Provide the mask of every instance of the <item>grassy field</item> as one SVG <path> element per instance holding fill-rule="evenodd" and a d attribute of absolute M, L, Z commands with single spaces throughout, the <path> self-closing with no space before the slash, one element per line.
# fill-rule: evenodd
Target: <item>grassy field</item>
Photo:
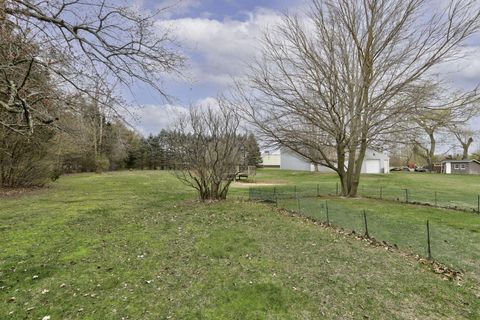
<path fill-rule="evenodd" d="M 335 175 L 303 172 L 272 170 L 260 170 L 256 180 L 260 183 L 274 182 L 279 184 L 276 188 L 279 200 L 278 206 L 301 212 L 310 217 L 326 222 L 326 202 L 328 202 L 330 222 L 343 228 L 363 233 L 365 229 L 363 214 L 364 210 L 368 217 L 369 235 L 379 240 L 398 245 L 403 250 L 427 257 L 426 220 L 430 223 L 431 246 L 433 258 L 457 269 L 463 270 L 480 282 L 480 215 L 476 213 L 407 204 L 387 198 L 381 200 L 365 198 L 351 200 L 328 196 L 316 197 L 316 183 L 335 187 L 336 179 Z M 389 185 L 393 189 L 401 189 L 405 187 L 413 189 L 417 186 L 424 186 L 424 194 L 435 188 L 441 192 L 465 195 L 460 186 L 465 185 L 471 194 L 480 188 L 476 184 L 480 177 L 455 175 L 450 176 L 433 174 L 409 173 L 397 173 L 388 175 L 362 175 L 360 190 L 368 190 L 374 186 Z M 295 199 L 282 200 L 282 196 L 295 196 L 295 189 L 300 198 L 299 202 Z M 272 193 L 272 186 L 258 188 Z M 326 195 L 320 186 L 320 194 Z"/>
<path fill-rule="evenodd" d="M 470 175 L 453 175 L 407 172 L 395 172 L 385 175 L 362 175 L 359 191 L 359 195 L 404 202 L 406 198 L 406 190 L 408 190 L 408 201 L 426 203 L 446 207 L 456 207 L 473 211 L 478 209 L 478 203 L 480 192 L 480 176 Z M 331 174 L 281 170 L 277 169 L 264 169 L 259 171 L 256 178 L 256 182 L 275 182 L 279 184 L 278 191 L 286 190 L 291 191 L 293 186 L 297 186 L 298 191 L 316 193 L 317 185 L 321 194 L 335 194 L 338 180 L 336 174 Z"/>
<path fill-rule="evenodd" d="M 475 278 L 468 277 L 460 283 L 444 281 L 414 260 L 384 249 L 371 247 L 362 242 L 282 214 L 265 205 L 247 202 L 238 197 L 247 194 L 247 188 L 233 188 L 231 200 L 223 203 L 202 204 L 195 201 L 195 194 L 177 182 L 170 174 L 162 172 L 123 172 L 99 175 L 88 174 L 63 177 L 48 189 L 0 200 L 0 319 L 7 319 L 80 319 L 360 319 L 477 319 L 480 312 L 480 288 Z M 318 177 L 287 175 L 264 171 L 258 176 L 261 180 L 288 183 L 314 183 Z"/>

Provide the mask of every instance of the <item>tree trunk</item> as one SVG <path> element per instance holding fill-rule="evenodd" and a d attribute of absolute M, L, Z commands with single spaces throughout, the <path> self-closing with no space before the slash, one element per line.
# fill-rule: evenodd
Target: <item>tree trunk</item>
<path fill-rule="evenodd" d="M 340 150 L 337 149 L 337 156 L 338 160 L 337 167 L 337 173 L 339 177 L 341 185 L 341 195 L 347 197 L 356 197 L 358 192 L 358 188 L 360 181 L 361 170 L 364 158 L 366 153 L 366 148 L 367 146 L 366 141 L 362 142 L 359 149 L 354 148 L 350 148 L 349 153 L 348 166 L 346 171 L 345 168 L 345 156 L 344 149 L 340 148 Z"/>
<path fill-rule="evenodd" d="M 465 143 L 462 142 L 463 153 L 462 160 L 467 160 L 469 155 L 468 151 L 470 146 L 473 141 L 473 138 L 469 138 L 467 142 Z"/>
<path fill-rule="evenodd" d="M 355 165 L 353 166 L 352 171 L 348 174 L 350 174 L 350 181 L 349 192 L 348 197 L 356 197 L 358 192 L 358 188 L 360 181 L 361 170 L 365 156 L 367 147 L 367 142 L 365 138 L 361 141 L 360 148 L 358 151 L 358 154 L 354 160 Z"/>
<path fill-rule="evenodd" d="M 434 158 L 436 146 L 436 141 L 434 136 L 433 133 L 431 133 L 429 134 L 430 142 L 430 149 L 428 153 L 427 163 L 428 163 L 429 170 L 432 172 L 434 168 Z"/>

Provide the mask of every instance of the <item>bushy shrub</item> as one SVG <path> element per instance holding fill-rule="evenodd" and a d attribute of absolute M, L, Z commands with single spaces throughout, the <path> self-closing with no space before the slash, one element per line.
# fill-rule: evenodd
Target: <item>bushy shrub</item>
<path fill-rule="evenodd" d="M 95 172 L 97 173 L 101 173 L 108 170 L 110 166 L 110 162 L 107 156 L 103 155 L 98 155 L 95 160 Z"/>
<path fill-rule="evenodd" d="M 0 187 L 25 187 L 44 186 L 47 182 L 51 180 L 54 169 L 54 155 L 50 147 L 49 142 L 54 135 L 53 131 L 43 128 L 39 128 L 34 135 L 21 135 L 4 128 L 0 130 Z"/>

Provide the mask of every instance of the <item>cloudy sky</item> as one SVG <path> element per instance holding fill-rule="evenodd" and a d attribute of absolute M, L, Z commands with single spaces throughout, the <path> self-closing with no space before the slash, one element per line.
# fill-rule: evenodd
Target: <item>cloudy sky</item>
<path fill-rule="evenodd" d="M 145 88 L 134 88 L 135 104 L 141 105 L 135 112 L 138 118 L 135 125 L 142 134 L 156 133 L 169 126 L 176 111 L 188 105 L 210 101 L 218 93 L 226 89 L 231 82 L 232 77 L 239 76 L 244 72 L 246 63 L 258 52 L 258 41 L 264 29 L 280 20 L 281 12 L 301 10 L 306 6 L 304 0 L 179 0 L 134 0 L 136 7 L 148 10 L 171 6 L 164 16 L 158 18 L 156 26 L 159 30 L 170 29 L 183 51 L 189 58 L 182 80 L 166 79 L 165 84 L 167 91 L 177 99 L 168 105 L 162 98 Z M 468 55 L 464 59 L 443 66 L 437 71 L 456 88 L 471 88 L 480 82 L 480 36 L 470 41 L 463 50 Z"/>

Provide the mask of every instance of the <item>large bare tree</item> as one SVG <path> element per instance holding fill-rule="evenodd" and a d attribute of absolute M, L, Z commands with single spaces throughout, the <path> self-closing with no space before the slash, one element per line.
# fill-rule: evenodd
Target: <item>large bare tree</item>
<path fill-rule="evenodd" d="M 187 115 L 182 115 L 179 120 L 170 142 L 173 148 L 176 166 L 174 173 L 178 179 L 187 185 L 197 190 L 201 200 L 222 200 L 226 198 L 230 186 L 238 173 L 237 169 L 241 161 L 241 149 L 244 144 L 245 136 L 239 133 L 240 120 L 237 114 L 227 107 L 224 99 L 218 99 L 218 106 L 213 105 L 191 107 Z"/>
<path fill-rule="evenodd" d="M 316 163 L 329 167 L 339 175 L 343 196 L 356 196 L 362 164 L 367 148 L 377 146 L 385 137 L 403 130 L 401 125 L 416 108 L 409 100 L 411 88 L 426 80 L 431 68 L 456 56 L 459 45 L 480 29 L 480 12 L 476 1 L 452 1 L 444 7 L 427 0 L 392 1 L 388 0 L 311 0 L 311 6 L 305 15 L 285 15 L 281 24 L 274 26 L 264 37 L 262 55 L 252 67 L 247 85 L 239 83 L 236 98 L 242 102 L 242 115 L 256 127 L 266 140 L 289 149 Z"/>
<path fill-rule="evenodd" d="M 32 130 L 36 114 L 42 111 L 36 104 L 38 97 L 65 100 L 65 93 L 81 92 L 95 98 L 104 94 L 92 89 L 92 84 L 102 80 L 101 87 L 108 92 L 114 83 L 119 83 L 126 89 L 138 82 L 149 85 L 164 97 L 169 97 L 163 88 L 163 77 L 169 73 L 176 73 L 183 64 L 184 58 L 178 51 L 167 30 L 162 30 L 154 25 L 155 17 L 160 12 L 142 13 L 133 7 L 128 1 L 114 0 L 0 0 L 0 33 L 2 45 L 6 45 L 4 50 L 10 50 L 12 59 L 0 62 L 0 102 L 0 107 L 9 112 L 21 114 L 26 121 L 22 124 L 1 123 L 5 126 L 18 131 Z M 27 90 L 32 76 L 31 69 L 43 69 L 47 71 L 51 80 L 62 93 L 45 91 L 32 93 Z M 28 52 L 19 52 L 15 42 L 18 38 L 36 48 Z M 51 121 L 54 117 L 48 118 L 44 121 Z"/>

